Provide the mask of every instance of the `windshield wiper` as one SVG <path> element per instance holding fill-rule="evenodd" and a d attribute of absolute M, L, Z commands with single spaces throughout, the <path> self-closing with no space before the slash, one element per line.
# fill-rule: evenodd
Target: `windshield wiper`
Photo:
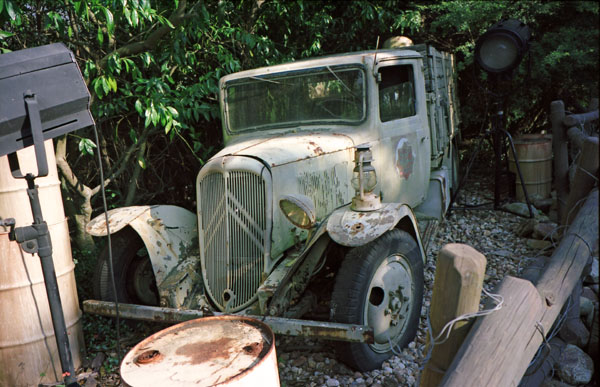
<path fill-rule="evenodd" d="M 256 80 L 260 80 L 261 81 L 270 83 L 281 84 L 280 82 L 272 80 L 262 78 L 253 76 L 248 77 L 248 78 Z"/>
<path fill-rule="evenodd" d="M 326 66 L 327 70 L 344 86 L 352 96 L 356 98 L 357 97 L 353 92 L 346 84 L 330 67 L 331 66 Z"/>

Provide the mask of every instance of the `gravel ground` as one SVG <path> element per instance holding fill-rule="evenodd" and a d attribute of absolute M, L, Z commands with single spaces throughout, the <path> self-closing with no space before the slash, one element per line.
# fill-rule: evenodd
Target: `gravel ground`
<path fill-rule="evenodd" d="M 435 262 L 439 249 L 448 243 L 464 243 L 470 245 L 486 256 L 487 262 L 484 289 L 491 290 L 506 275 L 517 275 L 529 259 L 540 255 L 540 251 L 528 247 L 527 239 L 516 236 L 515 231 L 524 218 L 505 212 L 492 210 L 493 185 L 488 179 L 480 178 L 469 182 L 468 187 L 461 191 L 461 198 L 454 211 L 439 227 L 436 235 L 429 245 L 425 270 L 425 297 L 417 337 L 406 348 L 383 364 L 381 369 L 361 373 L 353 371 L 336 360 L 331 343 L 323 341 L 313 341 L 300 338 L 279 338 L 276 344 L 278 356 L 280 381 L 283 386 L 417 386 L 420 370 L 423 364 L 426 335 L 426 319 L 429 309 L 435 271 Z M 476 207 L 466 210 L 457 208 L 486 204 L 482 207 Z"/>
<path fill-rule="evenodd" d="M 529 259 L 539 256 L 543 252 L 528 247 L 528 239 L 519 237 L 515 231 L 525 218 L 505 212 L 492 210 L 493 182 L 486 176 L 471 177 L 466 188 L 461 191 L 461 197 L 452 214 L 439 225 L 437 233 L 429 245 L 425 270 L 425 292 L 421 317 L 417 337 L 407 347 L 384 363 L 380 369 L 367 372 L 356 372 L 336 360 L 332 343 L 327 341 L 311 340 L 305 338 L 281 336 L 277 338 L 276 349 L 278 357 L 280 382 L 282 386 L 417 386 L 420 370 L 423 364 L 426 335 L 426 317 L 429 312 L 429 308 L 435 272 L 435 262 L 439 249 L 447 243 L 464 243 L 470 245 L 486 256 L 487 262 L 484 288 L 489 291 L 506 275 L 518 275 Z M 87 386 L 115 386 L 121 383 L 117 372 L 101 374 L 89 380 Z M 130 344 L 124 348 L 129 349 Z"/>

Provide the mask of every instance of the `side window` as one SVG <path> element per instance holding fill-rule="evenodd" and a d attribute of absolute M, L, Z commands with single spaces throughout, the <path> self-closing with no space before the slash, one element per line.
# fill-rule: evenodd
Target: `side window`
<path fill-rule="evenodd" d="M 381 81 L 379 84 L 379 112 L 381 121 L 385 122 L 412 116 L 416 114 L 414 82 L 413 69 L 411 65 L 400 65 L 379 68 L 379 73 L 381 76 Z"/>

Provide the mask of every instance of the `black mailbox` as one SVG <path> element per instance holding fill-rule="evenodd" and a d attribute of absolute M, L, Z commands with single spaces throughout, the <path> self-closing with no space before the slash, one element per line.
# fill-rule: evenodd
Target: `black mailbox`
<path fill-rule="evenodd" d="M 71 51 L 62 42 L 48 45 L 11 52 L 0 55 L 0 156 L 5 155 L 34 144 L 32 130 L 25 98 L 36 98 L 44 141 L 69 132 L 95 125 L 89 110 L 90 96 L 78 66 Z"/>

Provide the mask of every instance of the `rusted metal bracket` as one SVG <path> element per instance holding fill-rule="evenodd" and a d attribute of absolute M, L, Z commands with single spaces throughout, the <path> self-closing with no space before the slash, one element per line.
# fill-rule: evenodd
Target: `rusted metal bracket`
<path fill-rule="evenodd" d="M 329 322 L 294 319 L 275 317 L 249 316 L 260 320 L 269 325 L 275 334 L 308 337 L 340 341 L 374 343 L 373 330 L 370 326 Z M 168 323 L 176 323 L 213 315 L 224 315 L 220 313 L 205 312 L 201 310 L 189 310 L 119 303 L 119 316 L 123 318 Z M 113 302 L 91 300 L 87 300 L 82 303 L 84 312 L 112 317 L 116 317 L 115 306 Z"/>

